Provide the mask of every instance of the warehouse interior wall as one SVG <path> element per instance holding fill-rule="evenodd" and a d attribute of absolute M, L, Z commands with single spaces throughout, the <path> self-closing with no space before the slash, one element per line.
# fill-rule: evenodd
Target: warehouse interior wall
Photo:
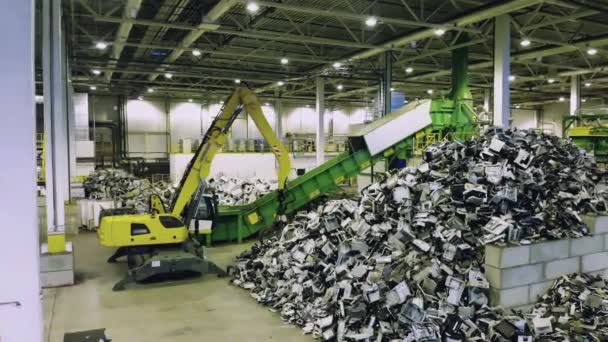
<path fill-rule="evenodd" d="M 556 126 L 553 133 L 561 138 L 563 136 L 562 131 L 562 121 L 565 116 L 569 115 L 570 107 L 568 100 L 563 102 L 556 102 L 543 105 L 542 116 L 542 126 L 547 127 Z M 601 100 L 590 100 L 581 104 L 581 109 L 588 109 L 600 107 L 608 108 Z"/>
<path fill-rule="evenodd" d="M 168 141 L 168 102 L 160 100 L 147 100 L 143 101 L 137 100 L 128 100 L 126 103 L 126 115 L 127 133 L 128 155 L 131 157 L 156 158 L 166 158 L 169 152 Z"/>
<path fill-rule="evenodd" d="M 203 104 L 195 102 L 148 99 L 140 100 L 132 99 L 126 101 L 125 110 L 128 152 L 128 157 L 166 158 L 168 153 L 177 149 L 182 139 L 199 140 L 221 109 L 222 103 Z M 316 112 L 312 106 L 298 105 L 284 103 L 281 118 L 284 139 L 286 134 L 314 135 L 316 131 Z M 343 107 L 328 107 L 325 118 L 325 134 L 330 135 L 346 135 L 352 125 L 363 123 L 366 117 L 366 108 L 347 106 Z M 91 95 L 89 102 L 89 110 L 92 119 L 97 121 L 118 123 L 119 119 L 118 97 L 112 96 L 103 96 Z M 231 139 L 263 139 L 253 121 L 243 112 L 235 121 L 232 127 L 231 134 Z M 273 105 L 265 103 L 261 106 L 267 120 L 272 127 L 277 127 L 277 115 Z"/>
<path fill-rule="evenodd" d="M 520 129 L 533 129 L 538 128 L 537 110 L 533 109 L 512 109 L 511 113 L 512 119 L 511 127 L 514 127 Z"/>
<path fill-rule="evenodd" d="M 127 100 L 125 105 L 128 146 L 128 156 L 133 157 L 158 158 L 166 158 L 171 151 L 176 151 L 182 139 L 199 140 L 221 109 L 221 102 L 205 104 L 196 102 L 148 99 L 140 100 Z M 539 128 L 558 136 L 562 136 L 562 118 L 569 113 L 569 103 L 566 101 L 547 104 L 537 109 L 528 108 L 512 109 L 512 126 L 520 129 Z M 283 139 L 287 134 L 306 135 L 314 135 L 316 128 L 316 114 L 314 106 L 298 105 L 283 102 L 281 120 L 283 131 Z M 351 127 L 365 123 L 367 108 L 352 106 L 328 106 L 325 118 L 325 133 L 329 136 L 347 135 Z M 89 111 L 93 120 L 104 122 L 119 122 L 119 102 L 116 96 L 94 96 L 89 96 Z M 253 121 L 248 119 L 246 113 L 242 113 L 234 122 L 231 133 L 232 140 L 247 139 L 263 139 Z M 277 117 L 272 103 L 263 103 L 262 108 L 270 125 L 276 128 Z M 583 104 L 583 109 L 601 105 L 601 101 L 590 101 Z M 98 135 L 105 134 L 101 129 Z"/>

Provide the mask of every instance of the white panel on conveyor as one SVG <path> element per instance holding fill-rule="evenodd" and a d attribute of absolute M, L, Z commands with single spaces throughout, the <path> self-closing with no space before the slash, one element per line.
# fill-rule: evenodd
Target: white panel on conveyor
<path fill-rule="evenodd" d="M 357 132 L 349 136 L 362 136 L 364 139 L 371 155 L 375 155 L 387 149 L 393 145 L 417 132 L 431 124 L 432 120 L 430 112 L 431 106 L 431 100 L 424 100 L 413 102 L 405 106 L 400 108 L 386 116 L 363 127 Z"/>

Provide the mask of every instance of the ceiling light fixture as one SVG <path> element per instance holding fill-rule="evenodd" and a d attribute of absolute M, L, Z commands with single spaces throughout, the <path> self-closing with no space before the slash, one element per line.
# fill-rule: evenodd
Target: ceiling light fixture
<path fill-rule="evenodd" d="M 259 10 L 259 6 L 256 2 L 252 1 L 248 2 L 246 7 L 247 11 L 251 13 L 255 13 Z"/>
<path fill-rule="evenodd" d="M 101 41 L 96 43 L 95 47 L 100 50 L 103 50 L 107 48 L 107 43 Z"/>
<path fill-rule="evenodd" d="M 240 84 L 241 82 L 241 80 L 240 79 L 236 79 L 234 80 L 235 84 Z"/>
<path fill-rule="evenodd" d="M 510 75 L 508 79 L 510 80 L 508 81 L 513 81 L 517 78 L 516 77 L 515 75 Z"/>
<path fill-rule="evenodd" d="M 587 82 L 583 85 L 586 87 L 591 87 L 592 83 L 588 82 Z"/>
<path fill-rule="evenodd" d="M 407 67 L 405 70 L 405 72 L 409 74 L 413 72 L 415 70 L 411 67 Z"/>
<path fill-rule="evenodd" d="M 530 46 L 531 45 L 531 41 L 527 38 L 523 38 L 520 43 L 521 46 L 526 47 Z"/>
<path fill-rule="evenodd" d="M 446 30 L 442 28 L 439 28 L 434 30 L 434 34 L 437 36 L 443 36 L 446 32 Z"/>
<path fill-rule="evenodd" d="M 550 84 L 551 84 L 555 82 L 555 79 L 551 78 L 550 78 L 546 81 Z"/>
<path fill-rule="evenodd" d="M 171 79 L 173 75 L 170 73 L 165 73 L 164 76 L 165 78 L 170 79 Z"/>
<path fill-rule="evenodd" d="M 521 105 L 517 104 L 519 105 L 515 105 L 516 110 L 517 109 L 521 108 Z"/>
<path fill-rule="evenodd" d="M 148 88 L 147 91 L 149 93 L 153 93 L 154 91 L 154 89 L 152 88 Z"/>
<path fill-rule="evenodd" d="M 580 100 L 582 101 L 581 102 L 585 103 L 586 102 L 588 101 L 584 98 Z"/>
<path fill-rule="evenodd" d="M 342 91 L 343 89 L 343 85 L 342 84 L 338 84 L 336 88 L 338 91 Z"/>
<path fill-rule="evenodd" d="M 193 99 L 188 99 L 188 102 L 191 103 L 193 102 Z"/>
<path fill-rule="evenodd" d="M 434 93 L 433 89 L 429 89 L 425 92 L 427 92 L 427 94 L 432 95 Z"/>
<path fill-rule="evenodd" d="M 90 90 L 94 91 L 95 90 L 97 89 L 96 86 L 90 86 Z"/>
<path fill-rule="evenodd" d="M 558 100 L 561 102 L 564 102 L 565 100 L 566 99 L 562 96 L 561 98 L 560 96 Z"/>
<path fill-rule="evenodd" d="M 288 58 L 284 57 L 282 58 L 281 58 L 280 62 L 282 63 L 280 64 L 287 65 L 289 62 Z"/>
<path fill-rule="evenodd" d="M 369 16 L 365 21 L 366 26 L 371 27 L 372 27 L 376 26 L 377 22 L 377 18 L 373 16 Z"/>
<path fill-rule="evenodd" d="M 201 51 L 197 49 L 196 49 L 192 51 L 192 55 L 197 57 L 200 56 L 201 56 Z"/>
<path fill-rule="evenodd" d="M 93 69 L 91 72 L 95 75 L 100 75 L 101 73 L 102 72 L 98 69 Z"/>
<path fill-rule="evenodd" d="M 270 106 L 270 103 L 266 102 L 263 104 L 266 106 Z"/>
<path fill-rule="evenodd" d="M 390 90 L 392 92 L 396 91 L 395 90 L 395 88 L 391 87 Z"/>
<path fill-rule="evenodd" d="M 279 86 L 283 86 L 284 84 L 284 82 L 282 81 L 278 81 L 277 84 Z"/>
<path fill-rule="evenodd" d="M 590 55 L 596 55 L 598 51 L 598 50 L 594 48 L 590 48 L 587 50 L 587 54 Z"/>
<path fill-rule="evenodd" d="M 333 62 L 333 67 L 337 69 L 341 67 L 342 65 L 343 64 L 339 62 L 335 62 L 334 64 Z"/>

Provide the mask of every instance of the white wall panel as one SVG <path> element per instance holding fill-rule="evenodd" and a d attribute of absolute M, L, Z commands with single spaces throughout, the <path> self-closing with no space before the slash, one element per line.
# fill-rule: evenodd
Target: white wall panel
<path fill-rule="evenodd" d="M 270 153 L 218 153 L 212 163 L 210 173 L 212 177 L 222 176 L 245 178 L 254 177 L 272 180 L 276 180 L 276 164 L 274 154 Z M 185 169 L 194 154 L 170 154 L 170 176 L 173 183 L 178 182 L 181 178 Z M 292 156 L 292 171 L 289 178 L 292 179 L 296 178 L 296 169 L 302 168 L 308 171 L 316 167 L 316 156 L 313 154 Z M 336 154 L 326 155 L 326 160 L 333 158 Z"/>
<path fill-rule="evenodd" d="M 275 127 L 276 118 L 275 117 L 275 111 L 273 106 L 262 105 L 262 110 L 266 119 L 271 127 Z M 247 127 L 249 136 L 249 139 L 264 139 L 256 126 L 254 121 L 249 118 Z"/>
<path fill-rule="evenodd" d="M 118 113 L 118 98 L 114 96 L 100 96 L 97 95 L 89 97 L 89 115 L 91 119 L 102 121 L 117 121 L 119 116 Z"/>
<path fill-rule="evenodd" d="M 202 128 L 203 109 L 200 103 L 178 102 L 172 102 L 170 105 L 170 133 L 172 146 L 179 144 L 180 140 L 189 138 L 190 139 L 200 141 Z"/>
<path fill-rule="evenodd" d="M 208 104 L 181 102 L 166 102 L 162 100 L 145 100 L 127 100 L 125 110 L 126 114 L 128 134 L 128 149 L 132 156 L 143 156 L 147 153 L 155 152 L 155 156 L 163 157 L 167 150 L 167 139 L 170 135 L 169 145 L 173 146 L 177 145 L 181 139 L 188 138 L 199 141 L 221 109 L 223 105 L 217 102 Z M 315 134 L 316 123 L 314 107 L 296 106 L 282 103 L 282 119 L 283 133 L 310 134 Z M 366 115 L 366 109 L 354 107 L 333 107 L 328 109 L 325 121 L 325 129 L 328 134 L 330 127 L 329 122 L 333 118 L 333 134 L 338 135 L 348 134 L 351 125 L 363 122 Z M 110 96 L 91 96 L 89 102 L 89 112 L 101 121 L 118 120 L 117 98 Z M 232 139 L 263 139 L 252 119 L 248 119 L 246 113 L 242 113 L 235 121 L 232 127 Z M 262 109 L 271 127 L 276 127 L 276 115 L 274 106 L 263 104 Z"/>
<path fill-rule="evenodd" d="M 165 157 L 167 153 L 167 117 L 164 101 L 132 100 L 128 100 L 126 106 L 126 112 L 128 132 L 128 141 L 129 155 L 132 157 L 139 157 L 158 158 Z"/>
<path fill-rule="evenodd" d="M 73 113 L 74 111 L 74 126 L 73 126 L 75 138 L 78 141 L 89 140 L 89 97 L 87 93 L 74 93 L 72 97 L 74 108 Z"/>
<path fill-rule="evenodd" d="M 565 115 L 568 115 L 569 109 L 569 105 L 566 101 L 562 103 L 554 103 L 543 106 L 543 123 L 545 123 L 544 128 L 554 127 L 553 129 L 553 133 L 558 136 L 562 137 L 562 120 Z"/>
<path fill-rule="evenodd" d="M 569 115 L 570 108 L 569 107 L 569 101 L 563 102 L 557 102 L 549 104 L 543 106 L 543 121 L 545 128 L 554 126 L 555 134 L 562 137 L 562 121 L 565 116 Z M 599 106 L 601 106 L 602 102 L 598 100 L 590 100 L 584 103 L 583 102 L 581 107 L 583 110 Z"/>
<path fill-rule="evenodd" d="M 126 109 L 129 132 L 165 132 L 167 127 L 167 116 L 164 101 L 150 101 L 146 100 L 142 101 L 136 100 L 129 100 L 126 105 Z"/>
<path fill-rule="evenodd" d="M 520 129 L 532 129 L 537 128 L 537 110 L 519 109 L 512 109 L 511 114 L 513 122 L 511 126 Z"/>

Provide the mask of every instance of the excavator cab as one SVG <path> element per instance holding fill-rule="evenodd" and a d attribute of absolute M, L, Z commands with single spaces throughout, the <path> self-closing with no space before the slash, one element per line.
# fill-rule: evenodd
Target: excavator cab
<path fill-rule="evenodd" d="M 190 233 L 196 236 L 200 234 L 210 234 L 217 211 L 213 193 L 209 191 L 209 188 L 204 180 L 201 181 L 197 190 L 189 204 L 185 210 L 185 222 L 188 226 Z"/>

